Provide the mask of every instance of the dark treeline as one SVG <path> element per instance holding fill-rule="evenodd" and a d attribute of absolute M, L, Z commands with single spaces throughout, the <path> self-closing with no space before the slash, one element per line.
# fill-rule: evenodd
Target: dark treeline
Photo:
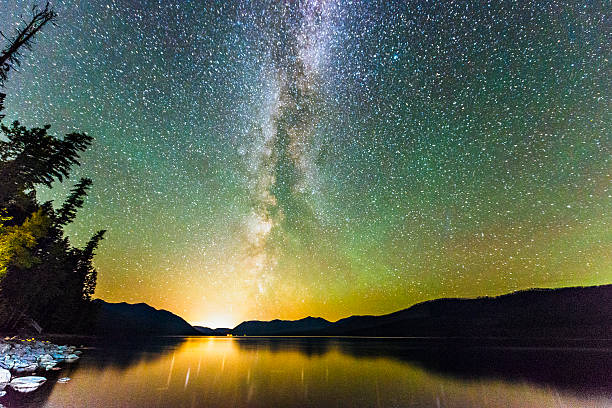
<path fill-rule="evenodd" d="M 28 129 L 16 121 L 11 124 L 1 123 L 0 132 L 0 332 L 15 331 L 29 327 L 56 332 L 87 332 L 95 316 L 94 305 L 91 299 L 95 289 L 97 275 L 92 263 L 94 252 L 105 231 L 95 233 L 84 248 L 73 247 L 64 233 L 64 227 L 72 222 L 82 205 L 92 182 L 88 177 L 78 181 L 60 208 L 54 208 L 51 202 L 39 203 L 36 197 L 36 188 L 40 186 L 50 187 L 54 181 L 61 182 L 68 178 L 73 167 L 80 165 L 79 156 L 92 144 L 92 138 L 84 133 L 71 133 L 60 139 L 49 134 L 50 125 Z M 48 2 L 44 8 L 34 6 L 28 19 L 23 19 L 14 33 L 0 33 L 5 43 L 0 55 L 0 90 L 4 88 L 5 83 L 20 64 L 24 51 L 31 50 L 35 37 L 43 27 L 54 24 L 57 15 Z M 5 94 L 0 92 L 0 121 L 4 108 Z"/>

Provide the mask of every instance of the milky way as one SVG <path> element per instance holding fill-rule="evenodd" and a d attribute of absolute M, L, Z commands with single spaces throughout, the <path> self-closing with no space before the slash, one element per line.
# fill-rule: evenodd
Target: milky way
<path fill-rule="evenodd" d="M 612 103 L 610 7 L 598 2 L 537 1 L 533 2 L 265 1 L 62 1 L 54 3 L 60 16 L 58 27 L 48 27 L 7 84 L 7 118 L 32 126 L 50 123 L 58 135 L 77 129 L 96 137 L 74 177 L 89 176 L 95 183 L 86 205 L 69 232 L 74 243 L 81 244 L 98 228 L 110 230 L 95 259 L 100 274 L 96 296 L 112 301 L 141 301 L 179 313 L 192 322 L 221 326 L 252 318 L 298 318 L 310 314 L 335 319 L 353 313 L 386 313 L 422 300 L 445 296 L 478 296 L 537 286 L 551 287 L 608 283 L 612 280 Z M 31 2 L 0 0 L 0 30 L 8 32 Z M 39 192 L 42 199 L 62 200 L 72 182 Z"/>

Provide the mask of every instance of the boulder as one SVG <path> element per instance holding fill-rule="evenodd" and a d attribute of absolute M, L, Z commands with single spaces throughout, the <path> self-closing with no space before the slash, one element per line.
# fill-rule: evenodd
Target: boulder
<path fill-rule="evenodd" d="M 9 370 L 3 368 L 1 369 L 0 370 L 0 383 L 6 383 L 10 382 L 11 378 L 11 374 Z"/>
<path fill-rule="evenodd" d="M 24 362 L 20 362 L 14 366 L 14 370 L 19 373 L 28 372 L 33 372 L 38 368 L 38 364 L 34 363 Z"/>
<path fill-rule="evenodd" d="M 12 380 L 9 384 L 14 390 L 19 392 L 26 393 L 31 392 L 37 389 L 46 381 L 46 377 L 34 376 L 28 376 L 24 377 L 19 377 Z"/>
<path fill-rule="evenodd" d="M 68 354 L 70 355 L 66 356 L 65 361 L 69 363 L 72 362 L 77 361 L 75 360 L 79 359 L 79 356 L 75 354 Z"/>
<path fill-rule="evenodd" d="M 39 357 L 39 361 L 42 362 L 54 361 L 53 357 L 49 354 L 44 354 Z"/>
<path fill-rule="evenodd" d="M 43 362 L 39 363 L 39 365 L 40 367 L 46 369 L 44 370 L 49 370 L 54 368 L 56 366 L 57 362 L 53 361 L 46 361 L 48 362 Z"/>

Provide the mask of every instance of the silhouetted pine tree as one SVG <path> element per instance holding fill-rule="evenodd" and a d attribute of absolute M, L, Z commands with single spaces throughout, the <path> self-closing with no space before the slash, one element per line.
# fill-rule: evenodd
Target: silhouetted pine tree
<path fill-rule="evenodd" d="M 0 167 L 0 206 L 9 207 L 16 204 L 18 205 L 22 198 L 22 193 L 26 194 L 34 189 L 38 183 L 50 187 L 54 180 L 62 181 L 69 176 L 69 171 L 73 165 L 80 165 L 79 154 L 83 152 L 90 146 L 93 139 L 84 133 L 70 133 L 62 140 L 48 134 L 49 125 L 39 128 L 27 129 L 16 121 L 10 126 L 0 125 L 0 131 L 7 141 L 0 141 L 0 159 L 2 163 Z"/>
<path fill-rule="evenodd" d="M 83 177 L 73 188 L 66 201 L 58 210 L 54 210 L 50 202 L 41 204 L 37 201 L 35 188 L 41 184 L 50 187 L 55 180 L 61 182 L 68 177 L 73 166 L 80 165 L 79 157 L 91 144 L 92 138 L 83 133 L 71 133 L 60 139 L 48 134 L 49 126 L 29 129 L 15 122 L 10 126 L 0 125 L 1 138 L 0 143 L 0 329 L 13 330 L 22 326 L 30 319 L 35 319 L 46 329 L 56 331 L 86 331 L 91 321 L 93 308 L 91 298 L 95 289 L 97 275 L 92 263 L 93 255 L 105 231 L 98 231 L 83 249 L 72 247 L 62 229 L 73 220 L 83 204 L 92 181 Z M 31 19 L 23 24 L 10 39 L 2 35 L 9 43 L 0 56 L 0 88 L 10 73 L 20 64 L 21 50 L 30 48 L 34 37 L 44 25 L 56 19 L 56 14 L 48 2 L 43 9 L 33 7 Z M 0 111 L 4 98 L 4 94 L 0 94 Z"/>
<path fill-rule="evenodd" d="M 9 37 L 0 30 L 0 36 L 8 41 L 8 45 L 4 48 L 0 54 L 0 87 L 4 87 L 4 83 L 8 78 L 9 72 L 15 70 L 20 64 L 20 60 L 24 49 L 30 50 L 33 44 L 35 35 L 48 23 L 54 24 L 57 14 L 51 6 L 48 1 L 44 8 L 40 9 L 37 5 L 33 6 L 31 19 L 27 21 L 22 18 L 22 27 L 16 28 L 13 36 Z M 6 94 L 0 92 L 0 121 L 4 117 L 1 113 L 3 111 Z"/>
<path fill-rule="evenodd" d="M 0 55 L 0 86 L 3 86 L 8 77 L 9 72 L 16 69 L 20 64 L 20 60 L 24 50 L 31 50 L 34 40 L 34 36 L 50 21 L 53 25 L 57 14 L 48 1 L 43 9 L 39 8 L 36 4 L 32 8 L 32 15 L 30 19 L 26 20 L 21 17 L 22 26 L 15 29 L 15 34 L 11 37 L 7 37 L 6 34 L 0 31 L 0 36 L 9 42 Z"/>
<path fill-rule="evenodd" d="M 79 208 L 81 208 L 88 191 L 92 184 L 92 180 L 88 178 L 81 178 L 80 180 L 73 188 L 70 195 L 59 210 L 56 213 L 56 223 L 60 225 L 65 225 L 73 221 Z"/>

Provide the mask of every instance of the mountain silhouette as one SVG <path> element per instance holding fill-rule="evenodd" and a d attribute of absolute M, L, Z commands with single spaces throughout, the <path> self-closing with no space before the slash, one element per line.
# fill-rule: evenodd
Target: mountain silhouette
<path fill-rule="evenodd" d="M 98 299 L 94 300 L 97 307 L 97 315 L 95 329 L 96 334 L 104 336 L 120 335 L 124 334 L 137 335 L 197 335 L 200 333 L 182 318 L 166 310 L 158 310 L 144 303 L 130 304 L 125 302 L 117 303 L 111 303 Z"/>
<path fill-rule="evenodd" d="M 529 289 L 495 297 L 483 297 L 472 299 L 444 298 L 423 302 L 406 309 L 380 316 L 351 316 L 332 323 L 320 318 L 307 318 L 294 321 L 273 320 L 269 322 L 251 321 L 242 323 L 232 330 L 233 335 L 269 336 L 280 335 L 345 336 L 377 336 L 470 337 L 562 338 L 573 339 L 584 338 L 599 339 L 612 338 L 612 285 L 586 287 L 574 287 L 555 289 Z"/>
<path fill-rule="evenodd" d="M 217 328 L 213 329 L 208 327 L 198 326 L 193 326 L 193 328 L 197 330 L 200 335 L 209 336 L 225 336 L 232 333 L 232 329 L 228 328 Z"/>
<path fill-rule="evenodd" d="M 262 336 L 269 335 L 278 335 L 316 331 L 328 329 L 333 323 L 319 317 L 315 318 L 310 316 L 299 320 L 280 320 L 276 319 L 271 321 L 246 321 L 238 325 L 232 330 L 232 334 L 237 335 Z"/>
<path fill-rule="evenodd" d="M 560 339 L 612 339 L 612 285 L 585 287 L 572 287 L 556 289 L 529 289 L 495 297 L 465 298 L 443 298 L 419 303 L 409 308 L 385 315 L 352 316 L 331 322 L 319 317 L 308 317 L 298 320 L 246 321 L 233 328 L 219 328 L 213 329 L 201 326 L 192 326 L 180 317 L 165 310 L 158 310 L 146 304 L 110 303 L 97 299 L 98 313 L 95 333 L 102 336 L 121 334 L 144 335 L 190 335 L 223 336 L 227 335 L 250 336 L 345 336 L 475 338 Z"/>

